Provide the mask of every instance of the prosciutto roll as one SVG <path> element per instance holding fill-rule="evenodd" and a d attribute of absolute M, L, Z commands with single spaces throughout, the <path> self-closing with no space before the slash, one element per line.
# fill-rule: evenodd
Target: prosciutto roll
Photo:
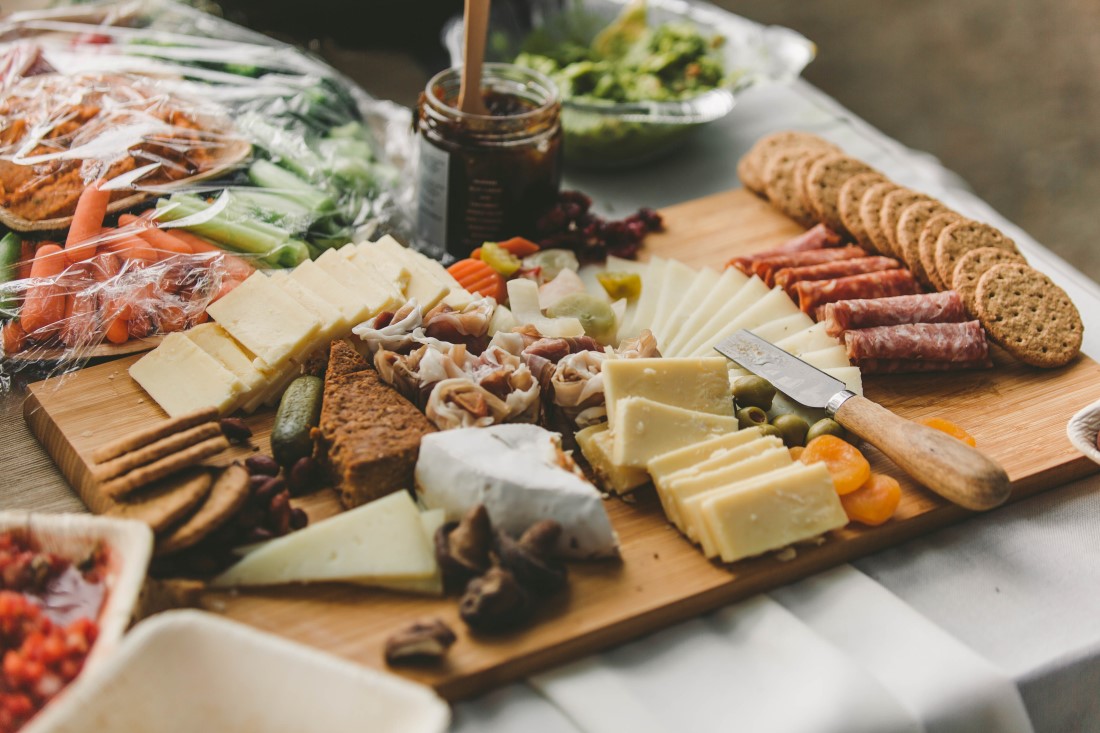
<path fill-rule="evenodd" d="M 872 256 L 799 267 L 783 268 L 774 274 L 774 284 L 783 288 L 789 295 L 794 296 L 794 285 L 801 281 L 824 280 L 898 268 L 901 264 L 893 258 L 878 256 Z"/>
<path fill-rule="evenodd" d="M 988 359 L 988 346 L 983 328 L 978 320 L 962 323 L 924 323 L 874 327 L 847 331 L 844 336 L 848 357 L 853 360 L 904 360 L 942 362 L 973 362 Z"/>
<path fill-rule="evenodd" d="M 897 325 L 911 323 L 943 323 L 968 321 L 968 317 L 963 300 L 956 291 L 945 291 L 939 293 L 906 295 L 874 299 L 846 300 L 825 304 L 822 319 L 826 324 L 826 332 L 831 336 L 837 337 L 849 330 L 872 327 Z"/>
<path fill-rule="evenodd" d="M 864 374 L 887 374 L 933 372 L 967 370 L 993 368 L 992 360 L 988 358 L 969 361 L 954 362 L 946 361 L 923 361 L 904 359 L 860 359 L 853 362 Z"/>
<path fill-rule="evenodd" d="M 783 268 L 800 267 L 844 260 L 866 257 L 868 253 L 862 248 L 854 246 L 848 246 L 839 248 L 810 250 L 811 251 L 775 255 L 754 260 L 751 264 L 749 275 L 757 275 L 770 287 L 774 286 L 774 274 Z"/>
<path fill-rule="evenodd" d="M 819 224 L 805 232 L 792 238 L 785 243 L 773 249 L 747 256 L 733 258 L 727 263 L 727 267 L 734 266 L 747 274 L 751 274 L 751 264 L 754 260 L 776 255 L 841 246 L 844 242 L 844 237 L 824 224 Z"/>
<path fill-rule="evenodd" d="M 893 269 L 827 280 L 798 282 L 794 287 L 798 298 L 800 310 L 808 314 L 817 314 L 818 308 L 829 303 L 845 300 L 882 298 L 920 293 L 920 288 L 910 272 L 905 269 Z"/>

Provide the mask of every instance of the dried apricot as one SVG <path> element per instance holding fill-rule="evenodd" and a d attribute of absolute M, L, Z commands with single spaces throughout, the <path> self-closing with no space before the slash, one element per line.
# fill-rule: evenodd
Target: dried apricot
<path fill-rule="evenodd" d="M 799 459 L 802 463 L 809 464 L 823 461 L 833 479 L 837 493 L 843 495 L 853 492 L 868 481 L 871 475 L 871 471 L 869 463 L 859 450 L 845 441 L 831 435 L 821 435 L 807 444 Z"/>
<path fill-rule="evenodd" d="M 936 417 L 922 418 L 919 422 L 924 425 L 948 434 L 973 447 L 976 446 L 976 440 L 965 430 L 961 427 L 945 419 Z"/>
<path fill-rule="evenodd" d="M 793 446 L 788 449 L 791 457 L 792 461 L 798 461 L 805 449 L 804 446 Z"/>
<path fill-rule="evenodd" d="M 901 499 L 901 489 L 897 480 L 884 474 L 872 474 L 869 480 L 853 492 L 841 496 L 840 501 L 849 519 L 870 526 L 878 526 L 890 519 L 896 511 Z"/>

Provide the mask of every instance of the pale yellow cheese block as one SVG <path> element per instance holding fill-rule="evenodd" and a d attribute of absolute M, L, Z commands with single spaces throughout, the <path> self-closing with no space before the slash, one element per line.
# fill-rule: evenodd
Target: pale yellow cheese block
<path fill-rule="evenodd" d="M 218 322 L 232 337 L 254 354 L 260 362 L 256 367 L 261 370 L 279 368 L 310 345 L 321 330 L 321 321 L 300 306 L 287 294 L 274 284 L 261 272 L 256 272 L 225 296 L 208 306 L 207 311 L 211 318 Z"/>
<path fill-rule="evenodd" d="M 738 423 L 737 418 L 690 410 L 658 402 L 642 397 L 629 397 L 618 400 L 616 407 L 616 423 L 612 430 L 613 439 L 612 460 L 616 465 L 643 468 L 651 458 L 714 436 L 737 431 Z"/>
<path fill-rule="evenodd" d="M 365 243 L 365 247 L 373 248 L 402 263 L 409 272 L 409 280 L 404 293 L 409 298 L 415 298 L 423 312 L 427 312 L 450 294 L 451 285 L 430 269 L 426 263 L 433 261 L 402 245 L 391 236 L 387 235 L 372 243 Z"/>
<path fill-rule="evenodd" d="M 322 326 L 316 339 L 330 340 L 350 333 L 352 325 L 337 306 L 290 277 L 288 273 L 283 271 L 272 272 L 269 277 L 270 281 L 289 295 L 293 300 L 319 320 Z"/>
<path fill-rule="evenodd" d="M 794 461 L 785 447 L 780 446 L 768 449 L 755 456 L 738 461 L 700 476 L 673 482 L 668 491 L 671 500 L 678 508 L 680 522 L 677 526 L 692 540 L 703 545 L 709 556 L 716 554 L 717 550 L 714 539 L 706 532 L 700 510 L 705 497 L 719 494 L 733 484 L 765 473 L 792 465 Z"/>
<path fill-rule="evenodd" d="M 659 488 L 663 480 L 675 473 L 695 465 L 721 452 L 735 448 L 763 437 L 763 432 L 756 426 L 736 432 L 714 437 L 656 456 L 647 462 L 647 470 Z"/>
<path fill-rule="evenodd" d="M 676 354 L 682 356 L 689 356 L 701 347 L 709 351 L 709 345 L 715 343 L 728 324 L 770 293 L 769 289 L 759 277 L 753 276 L 740 287 L 734 297 L 721 304 L 719 308 L 711 313 L 709 319 L 689 333 L 688 339 L 677 347 Z"/>
<path fill-rule="evenodd" d="M 695 306 L 682 323 L 669 330 L 668 345 L 662 344 L 662 354 L 666 356 L 683 356 L 681 347 L 694 337 L 718 310 L 735 297 L 741 288 L 749 281 L 748 277 L 735 268 L 727 268 L 707 293 L 705 298 Z"/>
<path fill-rule="evenodd" d="M 657 309 L 660 295 L 660 286 L 664 276 L 664 272 L 668 261 L 659 257 L 652 257 L 646 264 L 644 270 L 640 272 L 642 284 L 642 289 L 631 319 L 622 323 L 619 328 L 617 336 L 621 340 L 638 336 L 642 330 L 650 327 Z"/>
<path fill-rule="evenodd" d="M 657 303 L 653 316 L 647 327 L 658 339 L 659 344 L 663 342 L 664 328 L 669 318 L 682 302 L 691 295 L 691 287 L 696 279 L 698 274 L 696 270 L 685 264 L 676 260 L 669 260 L 666 265 L 662 279 L 658 286 Z"/>
<path fill-rule="evenodd" d="M 351 244 L 346 245 L 339 250 L 341 254 L 363 265 L 371 267 L 379 273 L 384 280 L 393 284 L 403 293 L 407 288 L 411 275 L 406 265 L 391 254 L 364 242 L 357 245 Z"/>
<path fill-rule="evenodd" d="M 609 423 L 612 430 L 617 426 L 617 403 L 624 398 L 641 397 L 690 410 L 733 417 L 734 407 L 727 370 L 727 360 L 723 357 L 703 358 L 667 358 L 611 359 L 604 361 L 602 373 Z"/>
<path fill-rule="evenodd" d="M 300 263 L 288 276 L 315 295 L 326 300 L 338 309 L 347 322 L 353 327 L 369 319 L 372 315 L 370 304 L 353 290 L 346 287 L 337 281 L 313 261 L 307 260 Z"/>
<path fill-rule="evenodd" d="M 782 288 L 776 287 L 735 317 L 726 322 L 709 337 L 703 340 L 692 353 L 693 356 L 707 356 L 713 354 L 713 348 L 719 341 L 741 329 L 752 329 L 779 319 L 802 314 L 799 309 Z"/>
<path fill-rule="evenodd" d="M 592 467 L 602 487 L 607 491 L 619 494 L 624 494 L 648 482 L 649 477 L 646 471 L 640 468 L 615 465 L 611 460 L 612 439 L 606 422 L 580 430 L 575 434 L 575 438 L 585 458 Z"/>
<path fill-rule="evenodd" d="M 829 531 L 845 526 L 848 521 L 828 471 L 823 462 L 807 465 L 797 463 L 786 468 L 754 478 L 704 501 L 701 510 L 708 531 L 716 540 L 718 552 L 723 562 L 732 562 L 817 537 Z"/>
<path fill-rule="evenodd" d="M 215 358 L 201 349 L 196 344 L 181 333 L 169 333 L 159 346 L 142 357 L 128 368 L 130 375 L 171 418 L 204 408 L 215 407 L 222 415 L 234 410 L 245 388 L 244 384 Z"/>
<path fill-rule="evenodd" d="M 826 332 L 826 323 L 819 322 L 773 343 L 778 347 L 797 356 L 807 352 L 830 348 L 840 343 Z"/>
<path fill-rule="evenodd" d="M 351 263 L 334 250 L 327 250 L 314 262 L 331 277 L 353 293 L 365 306 L 367 314 L 366 320 L 384 311 L 395 311 L 404 301 L 404 296 L 395 297 L 392 286 L 381 282 L 375 277 Z"/>
<path fill-rule="evenodd" d="M 848 358 L 846 348 L 838 344 L 831 347 L 804 353 L 799 356 L 800 359 L 822 370 L 843 368 L 851 366 Z"/>
<path fill-rule="evenodd" d="M 806 314 L 800 311 L 786 316 L 768 321 L 749 329 L 752 333 L 769 342 L 774 344 L 783 339 L 800 332 L 814 325 L 813 320 Z"/>
<path fill-rule="evenodd" d="M 266 383 L 266 375 L 255 367 L 255 356 L 237 342 L 216 322 L 208 322 L 196 326 L 182 333 L 197 346 L 215 359 L 224 367 L 235 375 L 244 385 L 244 399 L 255 391 L 264 387 Z"/>

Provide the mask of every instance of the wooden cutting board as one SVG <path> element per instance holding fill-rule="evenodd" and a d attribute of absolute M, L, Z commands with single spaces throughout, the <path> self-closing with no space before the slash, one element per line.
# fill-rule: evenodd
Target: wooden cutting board
<path fill-rule="evenodd" d="M 822 545 L 800 547 L 794 560 L 780 561 L 770 556 L 725 566 L 709 562 L 664 519 L 651 487 L 639 491 L 630 503 L 611 498 L 605 505 L 622 542 L 622 562 L 573 563 L 569 593 L 539 609 L 538 622 L 524 631 L 491 638 L 472 638 L 458 618 L 455 599 L 427 599 L 329 584 L 205 596 L 206 607 L 231 618 L 371 666 L 383 667 L 382 650 L 389 633 L 419 617 L 440 617 L 460 634 L 443 667 L 401 671 L 453 700 L 471 696 L 552 666 L 586 655 L 929 532 L 970 515 L 916 486 L 873 449 L 868 450 L 874 469 L 899 477 L 905 490 L 897 517 L 879 528 L 852 527 L 830 534 Z M 980 448 L 1002 463 L 1013 481 L 1013 501 L 1097 471 L 1098 467 L 1071 447 L 1064 429 L 1071 415 L 1100 391 L 1100 366 L 1085 357 L 1058 371 L 1036 370 L 999 356 L 994 371 L 867 378 L 866 395 L 908 418 L 936 415 L 960 424 L 974 435 Z M 31 386 L 25 412 L 28 423 L 77 491 L 90 503 L 87 457 L 95 446 L 163 416 L 160 411 L 126 375 L 133 356 Z M 749 194 L 735 190 L 665 210 L 667 231 L 648 240 L 646 253 L 674 257 L 694 265 L 720 265 L 733 255 L 776 246 L 801 229 Z M 315 521 L 338 510 L 332 491 L 297 500 Z M 272 414 L 268 411 L 250 418 L 258 448 L 267 451 Z"/>

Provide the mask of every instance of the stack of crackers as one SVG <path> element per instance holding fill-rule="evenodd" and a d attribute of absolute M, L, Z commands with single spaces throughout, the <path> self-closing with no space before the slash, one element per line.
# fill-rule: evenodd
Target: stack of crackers
<path fill-rule="evenodd" d="M 991 340 L 1020 361 L 1039 367 L 1059 367 L 1071 361 L 1080 351 L 1084 329 L 1079 313 L 1066 294 L 1045 275 L 1028 266 L 1012 240 L 993 226 L 966 218 L 934 198 L 895 183 L 860 160 L 844 154 L 836 145 L 809 133 L 786 131 L 762 137 L 738 164 L 738 174 L 747 189 L 767 199 L 775 207 L 805 227 L 822 223 L 868 250 L 902 260 L 925 289 L 942 291 L 954 289 L 960 293 L 970 314 L 984 326 Z"/>
<path fill-rule="evenodd" d="M 99 447 L 92 454 L 92 474 L 98 480 L 97 490 L 102 500 L 94 503 L 108 515 L 142 521 L 150 526 L 156 534 L 156 551 L 159 556 L 193 547 L 220 528 L 242 508 L 250 494 L 250 478 L 247 469 L 236 464 L 224 468 L 203 465 L 204 461 L 218 455 L 230 446 L 220 427 L 217 410 L 210 408 L 163 421 Z"/>

